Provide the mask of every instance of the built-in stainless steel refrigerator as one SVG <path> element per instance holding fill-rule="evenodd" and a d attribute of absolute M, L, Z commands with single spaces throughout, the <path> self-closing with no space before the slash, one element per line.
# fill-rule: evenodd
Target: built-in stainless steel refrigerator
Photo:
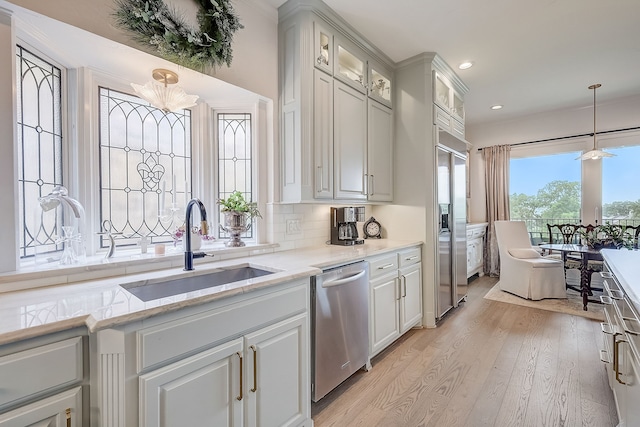
<path fill-rule="evenodd" d="M 466 264 L 467 266 L 466 230 L 466 143 L 443 130 L 438 130 L 438 143 L 436 147 L 437 159 L 437 207 L 438 233 L 438 274 L 436 314 L 439 320 L 450 309 L 458 306 L 459 302 L 466 298 L 467 290 Z"/>

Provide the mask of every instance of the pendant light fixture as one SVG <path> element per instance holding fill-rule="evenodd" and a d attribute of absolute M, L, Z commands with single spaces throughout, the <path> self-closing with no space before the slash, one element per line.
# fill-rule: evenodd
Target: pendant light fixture
<path fill-rule="evenodd" d="M 577 159 L 586 160 L 595 160 L 600 159 L 606 157 L 612 157 L 615 155 L 598 149 L 597 150 L 596 139 L 596 90 L 601 87 L 601 84 L 595 84 L 588 87 L 589 89 L 593 90 L 593 105 L 593 118 L 594 125 L 593 134 L 593 149 L 583 154 Z"/>
<path fill-rule="evenodd" d="M 152 73 L 153 79 L 163 84 L 161 85 L 157 84 L 152 81 L 147 82 L 144 86 L 131 83 L 131 85 L 138 96 L 149 102 L 153 106 L 162 110 L 166 113 L 192 107 L 196 105 L 197 95 L 187 95 L 182 88 L 176 85 L 178 82 L 178 75 L 174 72 L 164 69 L 155 69 Z"/>

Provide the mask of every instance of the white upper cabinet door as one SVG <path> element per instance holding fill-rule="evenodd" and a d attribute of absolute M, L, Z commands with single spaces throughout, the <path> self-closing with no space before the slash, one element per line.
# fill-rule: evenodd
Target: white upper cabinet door
<path fill-rule="evenodd" d="M 368 60 L 369 86 L 369 96 L 377 101 L 382 103 L 388 107 L 392 107 L 392 89 L 393 83 L 389 72 L 383 67 L 372 60 Z"/>
<path fill-rule="evenodd" d="M 368 181 L 367 186 L 368 200 L 389 202 L 393 200 L 393 118 L 391 109 L 373 101 L 369 101 L 368 128 Z"/>
<path fill-rule="evenodd" d="M 314 185 L 315 190 L 314 197 L 318 199 L 333 199 L 333 84 L 334 78 L 318 70 L 314 70 L 314 99 L 313 130 L 314 139 L 313 143 L 314 149 L 314 164 L 315 168 Z"/>
<path fill-rule="evenodd" d="M 327 30 L 327 29 L 323 24 L 316 20 L 314 23 L 314 43 L 313 47 L 314 57 L 314 66 L 331 75 L 333 72 L 333 60 L 334 56 L 333 41 L 333 34 Z"/>
<path fill-rule="evenodd" d="M 334 81 L 334 199 L 366 200 L 367 196 L 366 186 L 368 181 L 366 167 L 367 163 L 367 96 L 338 81 Z"/>
<path fill-rule="evenodd" d="M 310 388 L 308 387 L 310 375 L 310 356 L 307 317 L 305 313 L 262 329 L 245 337 L 245 350 L 247 370 L 246 380 L 247 406 L 247 426 L 252 427 L 274 427 L 297 426 L 310 418 Z"/>
<path fill-rule="evenodd" d="M 357 47 L 337 37 L 334 38 L 335 52 L 334 77 L 335 77 L 346 83 L 361 93 L 366 93 L 368 88 L 367 63 L 365 54 Z"/>

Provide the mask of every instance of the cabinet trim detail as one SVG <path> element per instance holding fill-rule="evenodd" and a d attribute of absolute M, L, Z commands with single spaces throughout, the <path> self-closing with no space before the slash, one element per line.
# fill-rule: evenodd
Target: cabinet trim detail
<path fill-rule="evenodd" d="M 99 383 L 100 417 L 101 425 L 112 427 L 125 427 L 125 363 L 124 340 L 124 333 L 120 331 L 111 329 L 106 329 L 97 332 L 97 336 L 99 359 L 99 366 L 98 370 L 100 379 Z"/>

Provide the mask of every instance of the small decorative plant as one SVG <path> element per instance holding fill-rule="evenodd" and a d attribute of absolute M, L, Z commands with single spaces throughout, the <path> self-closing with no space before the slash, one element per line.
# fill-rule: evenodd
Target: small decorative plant
<path fill-rule="evenodd" d="M 607 221 L 606 223 L 595 227 L 592 229 L 580 229 L 578 232 L 584 241 L 588 246 L 596 249 L 605 248 L 620 248 L 624 247 L 628 249 L 633 249 L 634 240 L 634 236 L 628 232 L 624 227 L 617 224 L 612 224 Z"/>
<path fill-rule="evenodd" d="M 217 203 L 222 207 L 222 212 L 231 212 L 246 213 L 250 220 L 255 217 L 263 218 L 257 208 L 257 202 L 247 202 L 244 197 L 240 191 L 234 191 L 225 199 L 219 199 Z"/>

